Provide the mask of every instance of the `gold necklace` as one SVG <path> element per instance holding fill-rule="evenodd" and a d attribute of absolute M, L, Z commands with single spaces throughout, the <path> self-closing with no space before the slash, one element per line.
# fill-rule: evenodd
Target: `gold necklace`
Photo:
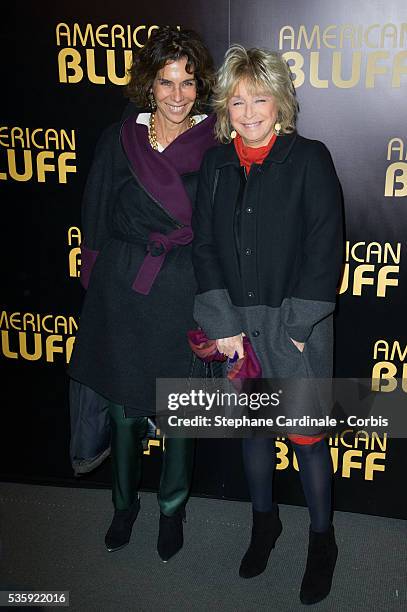
<path fill-rule="evenodd" d="M 155 113 L 151 113 L 149 123 L 148 130 L 148 134 L 149 142 L 151 146 L 154 150 L 158 150 L 159 143 L 158 143 L 156 130 L 155 123 Z M 196 122 L 195 119 L 191 116 L 188 117 L 189 124 L 187 129 L 193 128 Z"/>

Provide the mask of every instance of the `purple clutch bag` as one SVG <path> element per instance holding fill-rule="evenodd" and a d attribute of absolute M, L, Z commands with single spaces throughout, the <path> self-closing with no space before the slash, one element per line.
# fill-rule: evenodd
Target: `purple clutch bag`
<path fill-rule="evenodd" d="M 238 379 L 261 378 L 262 372 L 260 363 L 248 338 L 244 335 L 243 339 L 244 357 L 235 361 L 228 371 L 227 376 L 230 380 Z M 188 332 L 188 338 L 189 344 L 192 350 L 199 358 L 208 363 L 214 361 L 219 361 L 223 362 L 227 360 L 226 356 L 219 352 L 216 346 L 216 341 L 208 339 L 202 330 L 193 330 Z"/>

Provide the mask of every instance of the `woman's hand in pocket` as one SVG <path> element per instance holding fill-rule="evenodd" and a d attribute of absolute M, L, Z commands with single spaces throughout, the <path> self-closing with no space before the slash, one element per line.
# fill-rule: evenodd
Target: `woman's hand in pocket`
<path fill-rule="evenodd" d="M 300 342 L 295 340 L 290 337 L 290 338 L 293 343 L 297 348 L 300 352 L 303 352 L 305 344 L 304 342 Z"/>

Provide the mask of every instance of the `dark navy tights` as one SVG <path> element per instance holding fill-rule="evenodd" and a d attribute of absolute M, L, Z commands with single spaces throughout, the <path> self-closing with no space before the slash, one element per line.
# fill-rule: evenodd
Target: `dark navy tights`
<path fill-rule="evenodd" d="M 309 510 L 311 522 L 311 529 L 315 532 L 324 532 L 329 528 L 331 520 L 331 498 L 332 464 L 328 445 L 325 439 L 310 445 L 301 445 L 291 442 L 298 460 L 301 481 L 304 493 Z M 271 510 L 272 504 L 272 485 L 276 459 L 275 440 L 270 438 L 243 439 L 243 458 L 246 476 L 248 481 L 251 498 L 254 509 L 260 512 L 265 512 Z"/>

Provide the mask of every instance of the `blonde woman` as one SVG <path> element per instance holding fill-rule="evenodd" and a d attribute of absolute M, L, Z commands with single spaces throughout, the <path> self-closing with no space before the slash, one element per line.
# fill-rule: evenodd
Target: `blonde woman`
<path fill-rule="evenodd" d="M 295 126 L 298 107 L 289 67 L 279 54 L 259 49 L 248 49 L 235 44 L 229 50 L 219 71 L 213 101 L 217 116 L 216 135 L 223 145 L 208 152 L 204 158 L 193 222 L 194 236 L 193 261 L 199 288 L 195 301 L 194 317 L 209 338 L 216 339 L 219 350 L 230 358 L 243 355 L 242 334 L 247 335 L 260 361 L 264 378 L 310 379 L 332 377 L 333 311 L 342 258 L 341 190 L 329 152 L 323 143 L 298 136 Z M 305 605 L 322 600 L 330 591 L 337 551 L 331 516 L 331 492 L 332 464 L 324 432 L 294 430 L 289 436 L 299 462 L 301 480 L 311 519 L 307 565 L 299 597 Z M 243 458 L 253 506 L 252 540 L 240 566 L 240 577 L 249 578 L 264 572 L 271 551 L 282 530 L 278 507 L 273 498 L 272 482 L 275 465 L 274 438 L 243 439 Z M 306 410 L 300 401 L 289 409 L 299 415 Z"/>

